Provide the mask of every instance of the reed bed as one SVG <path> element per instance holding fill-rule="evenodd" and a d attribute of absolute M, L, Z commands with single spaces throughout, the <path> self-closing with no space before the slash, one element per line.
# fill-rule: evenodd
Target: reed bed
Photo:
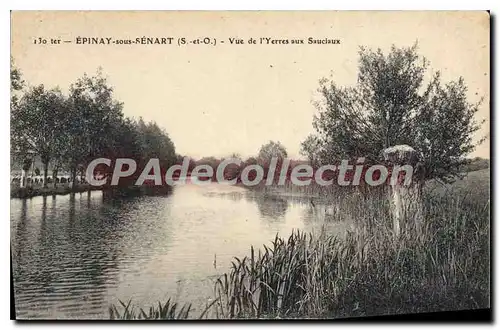
<path fill-rule="evenodd" d="M 131 300 L 126 304 L 120 300 L 119 302 L 122 307 L 117 307 L 116 305 L 112 305 L 109 309 L 110 320 L 148 320 L 171 319 L 188 319 L 191 308 L 191 304 L 185 304 L 179 309 L 178 303 L 171 303 L 171 299 L 170 299 L 163 305 L 160 301 L 157 306 L 152 306 L 146 311 L 141 308 L 137 309 L 131 304 Z"/>
<path fill-rule="evenodd" d="M 263 318 L 338 318 L 390 314 L 485 308 L 490 306 L 490 213 L 489 190 L 484 184 L 475 188 L 425 193 L 425 227 L 418 232 L 408 224 L 397 238 L 392 232 L 388 206 L 378 197 L 361 198 L 355 194 L 341 196 L 329 221 L 341 221 L 345 219 L 356 219 L 355 229 L 340 237 L 332 235 L 324 229 L 318 234 L 295 231 L 287 239 L 276 236 L 270 244 L 261 248 L 250 247 L 249 255 L 241 258 L 235 257 L 228 272 L 219 277 L 214 285 L 214 298 L 212 304 L 206 308 L 201 317 L 220 319 Z M 141 310 L 134 315 L 172 316 L 176 313 L 145 313 Z M 177 318 L 187 317 L 188 311 Z"/>
<path fill-rule="evenodd" d="M 323 230 L 318 236 L 296 231 L 287 239 L 276 237 L 272 243 L 256 251 L 252 246 L 249 257 L 235 258 L 230 271 L 219 279 L 215 286 L 215 295 L 219 298 L 215 312 L 215 318 L 330 318 L 482 308 L 489 306 L 489 201 L 473 202 L 460 195 L 448 196 L 426 196 L 427 213 L 424 230 L 418 235 L 409 227 L 398 237 L 393 236 L 387 221 L 378 221 L 378 226 L 365 226 L 361 224 L 344 238 L 332 236 Z M 372 214 L 368 203 L 365 221 Z"/>

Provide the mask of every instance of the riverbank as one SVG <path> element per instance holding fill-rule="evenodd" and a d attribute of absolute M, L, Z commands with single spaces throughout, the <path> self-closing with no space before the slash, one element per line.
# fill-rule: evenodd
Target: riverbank
<path fill-rule="evenodd" d="M 73 193 L 80 193 L 101 190 L 106 197 L 119 198 L 129 197 L 141 195 L 165 195 L 171 193 L 172 187 L 168 186 L 161 186 L 157 187 L 153 186 L 147 186 L 115 187 L 98 187 L 87 184 L 79 184 L 72 188 L 71 186 L 62 184 L 55 187 L 51 186 L 44 188 L 41 186 L 30 186 L 25 188 L 15 187 L 11 187 L 11 192 L 10 194 L 11 198 L 26 199 L 32 198 L 38 196 L 46 196 L 65 195 Z"/>
<path fill-rule="evenodd" d="M 365 202 L 361 204 L 346 200 L 346 207 L 341 212 L 343 217 L 355 217 L 359 226 L 344 239 L 325 231 L 316 235 L 296 231 L 288 237 L 278 237 L 269 245 L 259 250 L 249 247 L 249 255 L 233 259 L 233 266 L 215 282 L 214 293 L 203 314 L 189 315 L 189 305 L 181 311 L 171 303 L 152 307 L 144 311 L 131 304 L 112 308 L 111 318 L 125 319 L 168 318 L 252 319 L 257 318 L 336 318 L 490 308 L 490 209 L 488 177 L 483 177 L 486 173 L 475 173 L 483 179 L 463 180 L 456 183 L 448 193 L 425 193 L 425 228 L 418 235 L 411 227 L 397 238 L 392 234 L 390 219 L 384 216 L 384 206 L 380 203 Z"/>
<path fill-rule="evenodd" d="M 84 192 L 97 190 L 101 190 L 100 187 L 97 187 L 86 184 L 78 185 L 73 188 L 66 184 L 62 184 L 55 187 L 51 186 L 45 188 L 41 186 L 31 186 L 23 188 L 17 187 L 11 187 L 10 194 L 11 198 L 15 198 L 24 199 L 40 196 L 66 195 L 72 193 L 80 193 Z"/>

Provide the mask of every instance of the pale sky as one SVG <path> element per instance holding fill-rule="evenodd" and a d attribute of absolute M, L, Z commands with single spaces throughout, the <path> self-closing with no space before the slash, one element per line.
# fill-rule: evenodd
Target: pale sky
<path fill-rule="evenodd" d="M 209 156 L 226 156 L 235 151 L 245 156 L 255 155 L 262 144 L 270 140 L 278 140 L 286 147 L 291 157 L 299 157 L 300 142 L 312 131 L 312 119 L 316 110 L 312 104 L 320 77 L 331 76 L 338 85 L 354 84 L 357 77 L 357 52 L 360 45 L 388 50 L 391 45 L 410 46 L 418 39 L 420 53 L 428 59 L 433 70 L 441 70 L 444 82 L 463 76 L 469 87 L 469 102 L 477 102 L 481 96 L 486 97 L 477 118 L 487 120 L 478 136 L 489 135 L 490 62 L 489 57 L 489 15 L 485 12 L 111 12 L 13 12 L 12 17 L 12 55 L 25 80 L 32 85 L 43 84 L 48 88 L 58 86 L 64 90 L 85 73 L 93 74 L 100 66 L 115 90 L 115 98 L 123 102 L 125 115 L 155 121 L 168 132 L 176 146 L 177 153 L 194 157 Z M 174 37 L 174 45 L 76 45 L 75 40 L 79 37 L 111 37 L 115 39 L 134 39 L 138 37 Z M 247 45 L 247 39 L 269 37 L 276 39 L 306 38 L 306 45 Z M 218 45 L 176 45 L 179 37 L 190 39 L 209 37 L 217 39 Z M 59 38 L 74 42 L 58 45 L 34 45 L 33 40 L 38 37 Z M 341 45 L 307 45 L 307 37 L 340 39 Z M 471 155 L 489 158 L 489 139 Z M 228 38 L 243 38 L 245 45 L 230 45 Z"/>

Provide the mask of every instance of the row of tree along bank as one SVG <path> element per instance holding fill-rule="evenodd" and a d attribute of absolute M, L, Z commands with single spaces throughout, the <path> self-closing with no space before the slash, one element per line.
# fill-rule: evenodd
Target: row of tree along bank
<path fill-rule="evenodd" d="M 172 166 L 176 161 L 175 146 L 166 132 L 154 122 L 147 123 L 142 119 L 126 118 L 123 113 L 123 104 L 114 98 L 112 89 L 100 70 L 93 76 L 84 75 L 69 87 L 69 92 L 66 96 L 59 88 L 48 88 L 43 85 L 29 86 L 22 78 L 20 70 L 11 65 L 11 162 L 20 166 L 22 171 L 19 189 L 28 187 L 26 179 L 36 159 L 42 164 L 42 187 L 47 189 L 49 185 L 48 172 L 52 172 L 53 191 L 58 191 L 58 174 L 64 172 L 69 173 L 71 190 L 76 190 L 77 176 L 83 176 L 88 162 L 99 157 L 118 158 L 122 157 L 138 159 L 158 158 L 163 166 Z"/>

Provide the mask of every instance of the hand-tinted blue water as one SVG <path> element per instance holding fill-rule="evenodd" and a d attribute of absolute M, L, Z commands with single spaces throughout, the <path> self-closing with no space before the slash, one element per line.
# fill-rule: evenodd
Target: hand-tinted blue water
<path fill-rule="evenodd" d="M 214 277 L 228 270 L 232 257 L 248 255 L 251 245 L 259 247 L 270 242 L 276 234 L 287 237 L 294 229 L 317 231 L 324 222 L 325 211 L 313 206 L 308 199 L 287 200 L 283 197 L 271 197 L 249 191 L 243 188 L 218 184 L 203 186 L 188 185 L 176 187 L 169 196 L 149 196 L 117 200 L 106 200 L 100 191 L 64 196 L 37 197 L 27 200 L 11 199 L 11 241 L 17 318 L 108 318 L 109 304 L 131 299 L 135 305 L 146 307 L 171 297 L 177 301 L 193 303 L 193 315 L 202 310 L 212 295 Z M 328 223 L 330 230 L 344 232 L 348 223 Z"/>

